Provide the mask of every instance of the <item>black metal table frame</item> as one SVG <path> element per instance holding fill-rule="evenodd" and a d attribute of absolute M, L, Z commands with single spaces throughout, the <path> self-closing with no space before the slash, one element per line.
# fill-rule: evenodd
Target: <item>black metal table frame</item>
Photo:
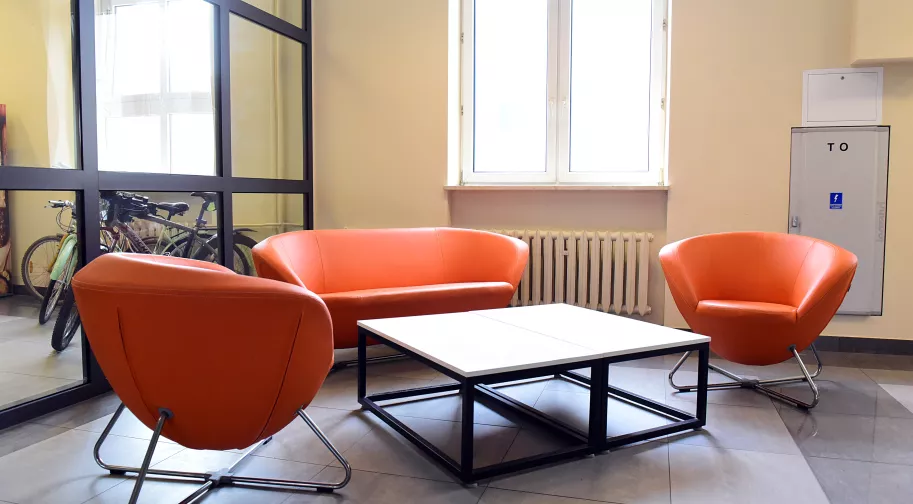
<path fill-rule="evenodd" d="M 709 343 L 693 344 L 559 365 L 552 365 L 523 370 L 497 373 L 475 377 L 464 377 L 375 333 L 360 327 L 358 333 L 358 361 L 357 398 L 363 409 L 369 410 L 463 482 L 469 484 L 484 479 L 609 450 L 630 444 L 679 432 L 702 428 L 706 423 L 706 416 L 709 352 Z M 696 411 L 694 415 L 613 386 L 608 383 L 609 364 L 689 351 L 698 351 L 698 383 Z M 473 466 L 474 409 L 476 400 L 508 409 L 529 421 L 570 442 L 568 446 L 555 451 L 477 468 Z M 428 441 L 384 409 L 378 402 L 409 398 L 459 391 L 462 405 L 460 461 L 456 460 Z M 588 433 L 566 424 L 498 391 L 492 385 L 548 376 L 563 377 L 591 389 Z M 368 337 L 395 349 L 453 379 L 456 383 L 367 395 L 366 353 Z M 669 424 L 628 434 L 607 437 L 606 424 L 609 397 L 674 420 Z M 572 370 L 590 368 L 589 378 Z"/>

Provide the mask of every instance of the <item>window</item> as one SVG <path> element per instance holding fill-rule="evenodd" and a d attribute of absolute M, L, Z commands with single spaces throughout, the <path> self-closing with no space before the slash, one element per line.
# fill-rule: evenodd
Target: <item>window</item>
<path fill-rule="evenodd" d="M 665 128 L 664 98 L 666 74 L 666 0 L 464 0 L 463 24 L 462 119 L 462 179 L 463 183 L 572 184 L 619 184 L 654 185 L 662 182 Z"/>
<path fill-rule="evenodd" d="M 176 174 L 215 175 L 215 125 L 213 84 L 213 6 L 202 0 L 96 0 L 101 3 L 96 22 L 96 42 L 99 160 L 99 170 Z"/>

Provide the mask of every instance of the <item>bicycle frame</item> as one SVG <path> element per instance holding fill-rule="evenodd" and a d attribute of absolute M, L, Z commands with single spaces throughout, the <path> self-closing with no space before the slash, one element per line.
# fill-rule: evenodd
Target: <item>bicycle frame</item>
<path fill-rule="evenodd" d="M 61 280 L 61 275 L 67 272 L 71 259 L 76 253 L 77 236 L 74 232 L 64 236 L 61 243 L 59 252 L 54 262 L 50 275 L 50 279 L 54 281 Z M 68 278 L 62 280 L 69 281 Z"/>

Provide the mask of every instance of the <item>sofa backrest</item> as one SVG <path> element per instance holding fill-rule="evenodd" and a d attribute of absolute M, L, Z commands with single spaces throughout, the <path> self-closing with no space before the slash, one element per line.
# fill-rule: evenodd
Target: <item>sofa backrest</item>
<path fill-rule="evenodd" d="M 340 230 L 300 231 L 274 236 L 257 245 L 253 252 L 258 273 L 262 276 L 301 285 L 319 294 L 327 293 L 460 282 L 506 282 L 516 285 L 525 266 L 528 253 L 526 245 L 515 239 L 480 231 L 446 228 L 414 228 L 408 229 Z"/>

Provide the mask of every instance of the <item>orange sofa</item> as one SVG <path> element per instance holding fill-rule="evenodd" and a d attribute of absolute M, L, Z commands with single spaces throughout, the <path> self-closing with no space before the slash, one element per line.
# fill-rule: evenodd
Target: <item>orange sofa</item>
<path fill-rule="evenodd" d="M 456 312 L 507 307 L 528 261 L 528 246 L 519 240 L 490 232 L 451 228 L 416 228 L 412 229 L 345 230 L 299 231 L 272 236 L 253 248 L 255 267 L 260 276 L 304 287 L 318 295 L 328 307 L 332 318 L 335 349 L 357 347 L 357 320 Z"/>

